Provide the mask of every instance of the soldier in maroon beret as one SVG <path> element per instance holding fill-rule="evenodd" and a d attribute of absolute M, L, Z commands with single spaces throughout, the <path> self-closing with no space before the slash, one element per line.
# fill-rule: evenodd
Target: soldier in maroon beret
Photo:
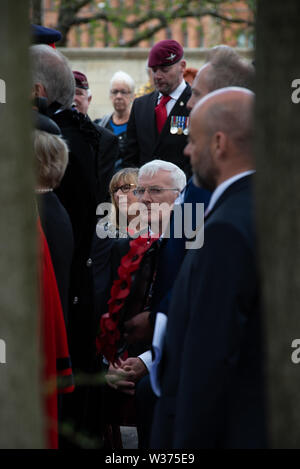
<path fill-rule="evenodd" d="M 74 105 L 77 110 L 83 114 L 86 115 L 88 111 L 88 108 L 92 98 L 91 89 L 90 91 L 87 78 L 82 72 L 76 71 L 72 71 L 75 79 L 76 86 L 74 100 Z"/>
<path fill-rule="evenodd" d="M 163 40 L 154 45 L 149 54 L 148 65 L 151 69 L 156 90 L 135 100 L 133 104 L 127 130 L 128 140 L 124 166 L 141 166 L 147 162 L 157 158 L 172 162 L 178 166 L 190 177 L 191 173 L 189 161 L 184 157 L 183 152 L 186 142 L 188 131 L 188 119 L 189 111 L 185 106 L 191 95 L 191 88 L 184 80 L 183 76 L 186 64 L 183 56 L 184 52 L 182 47 L 176 40 Z"/>

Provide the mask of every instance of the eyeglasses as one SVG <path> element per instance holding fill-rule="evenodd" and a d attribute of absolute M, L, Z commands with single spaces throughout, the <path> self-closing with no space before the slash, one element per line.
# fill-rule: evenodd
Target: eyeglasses
<path fill-rule="evenodd" d="M 146 191 L 150 194 L 151 197 L 156 197 L 160 196 L 163 192 L 164 191 L 175 191 L 179 192 L 179 190 L 175 188 L 165 188 L 151 187 L 147 188 L 139 187 L 133 191 L 134 195 L 138 196 L 139 197 L 143 196 Z"/>
<path fill-rule="evenodd" d="M 112 190 L 112 194 L 114 194 L 119 191 L 119 188 L 122 192 L 123 193 L 127 193 L 134 187 L 136 187 L 136 184 L 130 183 L 131 184 L 126 184 L 119 186 L 118 186 Z"/>
<path fill-rule="evenodd" d="M 119 92 L 122 95 L 127 95 L 131 94 L 131 91 L 128 91 L 121 89 L 122 90 L 114 89 L 109 92 L 114 96 L 116 96 Z"/>

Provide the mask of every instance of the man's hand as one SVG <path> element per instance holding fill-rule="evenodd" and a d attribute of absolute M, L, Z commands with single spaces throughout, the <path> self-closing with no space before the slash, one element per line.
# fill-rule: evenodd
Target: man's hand
<path fill-rule="evenodd" d="M 124 361 L 120 360 L 120 366 L 110 365 L 109 370 L 106 376 L 106 380 L 108 385 L 114 389 L 129 395 L 134 395 L 135 389 L 135 383 L 149 372 L 141 359 L 137 357 L 138 358 L 129 358 Z"/>
<path fill-rule="evenodd" d="M 124 333 L 124 337 L 128 344 L 132 344 L 140 342 L 152 343 L 153 329 L 149 321 L 149 317 L 150 311 L 145 311 L 141 313 L 124 323 L 124 327 L 125 331 Z"/>

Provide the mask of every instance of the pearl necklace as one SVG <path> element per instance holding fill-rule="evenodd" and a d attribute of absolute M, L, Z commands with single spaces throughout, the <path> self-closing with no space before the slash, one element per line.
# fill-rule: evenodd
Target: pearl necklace
<path fill-rule="evenodd" d="M 53 191 L 53 188 L 43 188 L 39 189 L 36 189 L 35 192 L 39 194 L 41 194 L 51 192 Z"/>

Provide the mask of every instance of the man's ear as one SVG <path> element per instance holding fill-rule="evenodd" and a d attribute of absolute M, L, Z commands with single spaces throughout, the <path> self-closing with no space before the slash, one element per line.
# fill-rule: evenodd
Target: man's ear
<path fill-rule="evenodd" d="M 92 99 L 92 95 L 91 94 L 88 98 L 88 103 L 90 104 Z"/>
<path fill-rule="evenodd" d="M 181 68 L 181 70 L 183 73 L 186 68 L 186 61 L 185 60 L 181 60 L 180 62 Z"/>
<path fill-rule="evenodd" d="M 45 87 L 40 83 L 35 83 L 33 89 L 33 96 L 36 97 L 46 97 L 47 99 L 47 95 Z"/>
<path fill-rule="evenodd" d="M 213 136 L 211 142 L 211 152 L 215 161 L 220 160 L 224 154 L 225 151 L 227 146 L 227 137 L 225 133 L 218 131 Z"/>

